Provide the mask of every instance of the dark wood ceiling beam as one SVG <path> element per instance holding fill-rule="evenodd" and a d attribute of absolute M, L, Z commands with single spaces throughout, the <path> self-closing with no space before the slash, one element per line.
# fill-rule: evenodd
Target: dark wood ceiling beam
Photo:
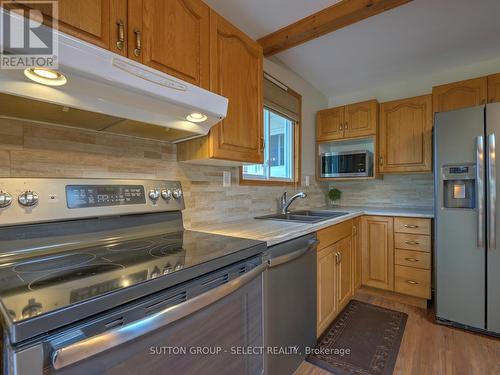
<path fill-rule="evenodd" d="M 262 45 L 265 56 L 270 56 L 329 33 L 399 6 L 406 4 L 413 0 L 342 0 L 342 1 L 320 11 L 261 38 L 257 41 Z"/>

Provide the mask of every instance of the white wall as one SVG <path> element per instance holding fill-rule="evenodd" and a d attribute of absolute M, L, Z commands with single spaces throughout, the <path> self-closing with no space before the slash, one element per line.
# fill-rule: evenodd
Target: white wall
<path fill-rule="evenodd" d="M 484 61 L 480 63 L 455 67 L 442 71 L 433 72 L 426 75 L 422 75 L 410 77 L 406 80 L 397 82 L 392 82 L 382 86 L 370 88 L 361 91 L 348 93 L 343 93 L 329 98 L 329 107 L 333 107 L 346 104 L 372 99 L 377 99 L 382 102 L 420 95 L 428 94 L 432 92 L 432 87 L 438 85 L 477 77 L 500 72 L 500 57 L 495 59 Z"/>
<path fill-rule="evenodd" d="M 266 58 L 264 61 L 264 71 L 280 81 L 295 91 L 302 95 L 302 176 L 309 175 L 312 182 L 314 180 L 315 172 L 315 116 L 317 111 L 328 107 L 328 100 L 326 96 L 321 93 L 309 83 L 278 61 L 272 61 Z"/>

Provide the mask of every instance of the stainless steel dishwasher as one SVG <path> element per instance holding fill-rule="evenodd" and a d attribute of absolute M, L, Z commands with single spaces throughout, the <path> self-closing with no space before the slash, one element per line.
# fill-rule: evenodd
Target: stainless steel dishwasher
<path fill-rule="evenodd" d="M 266 353 L 265 358 L 265 375 L 285 375 L 293 373 L 305 357 L 305 347 L 314 347 L 316 340 L 316 252 L 317 242 L 315 234 L 310 234 L 269 248 L 267 253 L 269 268 L 264 274 L 265 338 Z"/>

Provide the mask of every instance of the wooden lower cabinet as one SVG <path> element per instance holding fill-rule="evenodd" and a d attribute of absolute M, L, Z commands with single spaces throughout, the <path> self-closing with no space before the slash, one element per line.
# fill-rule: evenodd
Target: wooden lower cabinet
<path fill-rule="evenodd" d="M 317 337 L 322 333 L 334 319 L 337 309 L 336 303 L 335 278 L 335 269 L 336 265 L 335 246 L 331 245 L 319 251 L 317 257 Z"/>
<path fill-rule="evenodd" d="M 393 224 L 394 220 L 392 217 L 374 216 L 362 216 L 362 284 L 368 286 L 388 290 L 394 290 L 394 245 Z"/>
<path fill-rule="evenodd" d="M 319 337 L 323 332 L 332 322 L 340 311 L 344 308 L 351 298 L 354 291 L 353 244 L 354 242 L 352 232 L 353 221 L 350 220 L 322 230 L 318 232 L 318 238 L 320 242 L 317 258 L 317 336 Z"/>
<path fill-rule="evenodd" d="M 336 270 L 337 296 L 336 295 L 337 310 L 341 311 L 349 301 L 353 294 L 353 285 L 352 281 L 354 276 L 352 272 L 352 235 L 343 239 L 333 246 L 336 248 L 334 250 L 337 256 Z"/>
<path fill-rule="evenodd" d="M 353 218 L 352 235 L 352 256 L 353 262 L 352 261 L 353 272 L 353 289 L 354 291 L 361 286 L 362 263 L 361 250 L 361 218 L 359 217 L 354 219 Z"/>

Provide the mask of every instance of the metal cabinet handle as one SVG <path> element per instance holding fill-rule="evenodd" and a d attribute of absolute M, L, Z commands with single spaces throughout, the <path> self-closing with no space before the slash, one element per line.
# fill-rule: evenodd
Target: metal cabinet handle
<path fill-rule="evenodd" d="M 137 58 L 138 57 L 141 55 L 142 44 L 141 43 L 141 31 L 137 29 L 134 30 L 134 31 L 136 38 L 136 46 L 134 50 L 134 54 Z"/>
<path fill-rule="evenodd" d="M 411 240 L 404 242 L 409 245 L 417 245 L 421 244 L 417 241 Z"/>
<path fill-rule="evenodd" d="M 412 280 L 406 280 L 406 281 L 408 284 L 417 285 L 419 284 L 419 282 Z"/>
<path fill-rule="evenodd" d="M 284 255 L 268 260 L 269 269 L 270 268 L 275 267 L 282 264 L 287 263 L 296 259 L 299 258 L 305 254 L 311 249 L 316 247 L 319 242 L 318 240 L 312 240 L 310 241 L 309 241 L 307 246 L 296 251 L 288 254 Z"/>
<path fill-rule="evenodd" d="M 418 262 L 419 260 L 415 258 L 411 257 L 408 257 L 404 259 L 410 262 Z"/>
<path fill-rule="evenodd" d="M 404 225 L 405 228 L 414 229 L 419 228 L 419 226 L 417 225 L 409 225 L 408 224 Z"/>
<path fill-rule="evenodd" d="M 489 135 L 488 136 L 488 155 L 489 153 L 487 169 L 488 191 L 488 197 L 487 201 L 489 202 L 488 234 L 488 249 L 496 249 L 496 138 L 494 133 Z"/>
<path fill-rule="evenodd" d="M 340 123 L 339 128 L 340 131 L 343 130 L 343 126 L 342 123 Z"/>
<path fill-rule="evenodd" d="M 477 195 L 477 208 L 478 206 L 477 215 L 477 247 L 482 248 L 484 247 L 484 228 L 485 224 L 484 222 L 485 208 L 484 185 L 484 136 L 478 136 L 476 140 L 476 173 Z"/>
<path fill-rule="evenodd" d="M 382 165 L 383 165 L 383 158 L 381 155 L 379 158 L 379 164 Z"/>
<path fill-rule="evenodd" d="M 117 23 L 118 29 L 118 35 L 116 45 L 118 49 L 118 50 L 122 50 L 124 47 L 125 38 L 124 31 L 124 24 L 122 20 L 118 20 Z"/>
<path fill-rule="evenodd" d="M 344 124 L 344 129 L 348 129 L 348 123 L 347 120 Z"/>
<path fill-rule="evenodd" d="M 267 262 L 259 265 L 245 274 L 228 282 L 216 288 L 177 305 L 166 308 L 163 310 L 145 318 L 118 328 L 113 329 L 98 335 L 71 344 L 55 351 L 52 356 L 52 366 L 57 370 L 86 359 L 100 353 L 128 342 L 139 337 L 168 325 L 200 310 L 220 300 L 248 283 L 262 273 L 267 267 Z"/>

